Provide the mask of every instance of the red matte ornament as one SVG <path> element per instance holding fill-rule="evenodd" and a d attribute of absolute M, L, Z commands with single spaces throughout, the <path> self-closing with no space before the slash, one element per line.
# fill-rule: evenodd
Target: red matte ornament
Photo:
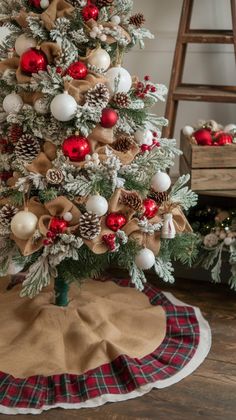
<path fill-rule="evenodd" d="M 49 230 L 55 234 L 60 234 L 64 232 L 68 227 L 68 222 L 67 222 L 63 219 L 56 217 L 52 217 L 49 227 Z"/>
<path fill-rule="evenodd" d="M 116 232 L 122 228 L 127 222 L 127 220 L 125 216 L 123 214 L 119 213 L 110 213 L 106 218 L 106 226 L 113 231 Z"/>
<path fill-rule="evenodd" d="M 223 146 L 228 144 L 232 144 L 233 138 L 233 136 L 227 133 L 221 133 L 217 138 L 217 143 L 219 146 Z"/>
<path fill-rule="evenodd" d="M 79 162 L 84 160 L 86 155 L 90 154 L 91 153 L 91 149 L 90 144 L 87 138 L 75 135 L 73 135 L 64 140 L 63 144 L 62 145 L 62 150 L 65 156 L 69 157 L 70 160 L 74 162 Z"/>
<path fill-rule="evenodd" d="M 101 122 L 100 123 L 103 128 L 112 128 L 117 122 L 119 118 L 119 116 L 117 112 L 114 109 L 110 108 L 104 108 L 102 112 Z"/>
<path fill-rule="evenodd" d="M 20 67 L 23 72 L 30 76 L 34 73 L 38 73 L 40 71 L 46 71 L 47 69 L 48 61 L 46 55 L 41 51 L 35 48 L 31 48 L 23 53 L 21 56 L 20 61 Z"/>
<path fill-rule="evenodd" d="M 67 74 L 71 77 L 76 80 L 78 80 L 86 78 L 88 71 L 87 67 L 83 62 L 79 61 L 76 62 L 71 64 L 67 70 Z"/>
<path fill-rule="evenodd" d="M 154 200 L 148 198 L 143 201 L 144 211 L 143 216 L 144 216 L 148 219 L 150 219 L 154 217 L 157 213 L 159 208 Z"/>
<path fill-rule="evenodd" d="M 212 136 L 209 130 L 202 128 L 193 133 L 193 135 L 196 140 L 198 144 L 198 145 L 205 146 L 212 146 L 213 141 Z"/>
<path fill-rule="evenodd" d="M 92 19 L 96 21 L 97 20 L 99 15 L 99 11 L 98 7 L 92 4 L 87 4 L 82 10 L 82 16 L 84 21 L 86 22 Z"/>

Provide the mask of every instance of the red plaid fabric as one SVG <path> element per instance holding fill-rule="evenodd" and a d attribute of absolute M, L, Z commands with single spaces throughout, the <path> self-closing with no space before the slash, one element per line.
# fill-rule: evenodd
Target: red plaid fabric
<path fill-rule="evenodd" d="M 76 404 L 107 394 L 113 395 L 128 394 L 144 385 L 168 378 L 180 371 L 193 357 L 198 346 L 199 340 L 199 325 L 193 308 L 189 306 L 178 306 L 171 303 L 164 294 L 151 285 L 146 285 L 144 291 L 153 305 L 160 305 L 165 309 L 167 317 L 167 330 L 165 339 L 159 347 L 152 353 L 141 359 L 132 359 L 125 355 L 120 356 L 111 363 L 100 366 L 81 375 L 62 374 L 48 377 L 36 376 L 23 379 L 15 378 L 3 372 L 0 372 L 0 405 L 13 408 L 41 409 L 45 406 L 53 406 L 59 403 Z M 125 287 L 132 287 L 127 280 L 115 280 L 118 285 Z"/>

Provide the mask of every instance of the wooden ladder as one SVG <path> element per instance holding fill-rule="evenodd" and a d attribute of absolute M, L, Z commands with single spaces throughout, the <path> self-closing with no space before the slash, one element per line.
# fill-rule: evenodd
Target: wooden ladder
<path fill-rule="evenodd" d="M 209 102 L 236 103 L 236 86 L 228 86 L 224 85 L 220 86 L 212 85 L 187 84 L 182 82 L 185 61 L 187 49 L 187 44 L 191 43 L 218 44 L 234 44 L 235 58 L 236 60 L 236 0 L 230 0 L 232 17 L 232 30 L 212 30 L 190 29 L 191 18 L 194 4 L 194 0 L 183 0 L 182 12 L 179 27 L 173 63 L 166 107 L 165 117 L 169 120 L 169 126 L 164 128 L 163 132 L 163 136 L 167 138 L 173 137 L 179 101 L 196 101 Z"/>

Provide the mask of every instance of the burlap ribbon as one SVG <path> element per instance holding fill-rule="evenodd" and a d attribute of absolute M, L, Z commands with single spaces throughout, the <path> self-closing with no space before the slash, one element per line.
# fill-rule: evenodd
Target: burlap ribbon
<path fill-rule="evenodd" d="M 85 79 L 79 80 L 71 79 L 73 80 L 66 80 L 64 83 L 64 89 L 72 96 L 73 96 L 77 103 L 82 104 L 80 105 L 84 104 L 85 100 L 84 94 L 85 95 L 86 94 L 88 90 L 95 87 L 96 85 L 101 83 L 104 84 L 106 83 L 106 79 L 103 75 L 92 72 L 89 72 Z"/>
<path fill-rule="evenodd" d="M 172 214 L 173 218 L 174 225 L 177 233 L 186 232 L 192 232 L 192 229 L 180 206 L 178 203 L 168 202 L 170 201 L 164 201 L 159 210 L 158 214 L 162 215 L 161 216 L 165 214 L 170 213 Z"/>
<path fill-rule="evenodd" d="M 33 235 L 27 240 L 23 240 L 19 239 L 14 235 L 12 233 L 11 237 L 15 242 L 24 256 L 30 255 L 37 251 L 43 247 L 43 241 L 48 231 L 49 227 L 52 217 L 61 217 L 67 212 L 72 213 L 72 219 L 68 226 L 67 231 L 73 233 L 78 227 L 79 220 L 80 216 L 80 212 L 76 206 L 66 198 L 62 196 L 55 199 L 44 204 L 40 203 L 36 197 L 31 198 L 28 203 L 27 207 L 29 211 L 35 214 L 38 218 L 38 223 L 37 228 L 42 236 L 36 240 L 33 239 Z"/>
<path fill-rule="evenodd" d="M 74 11 L 74 7 L 71 4 L 64 0 L 50 0 L 50 4 L 48 8 L 40 15 L 32 12 L 27 13 L 23 8 L 18 15 L 13 17 L 13 18 L 22 28 L 26 28 L 28 25 L 27 18 L 30 16 L 34 17 L 35 16 L 40 18 L 44 24 L 45 28 L 49 31 L 55 27 L 54 23 L 57 18 L 64 17 L 70 17 Z"/>
<path fill-rule="evenodd" d="M 86 23 L 88 27 L 92 32 L 92 30 L 100 25 L 102 25 L 104 29 L 109 29 L 113 31 L 117 30 L 114 28 L 117 28 L 122 36 L 129 44 L 131 41 L 131 37 L 127 31 L 122 27 L 119 25 L 115 24 L 111 22 L 98 22 L 92 19 L 91 19 Z M 111 35 L 108 34 L 107 37 L 106 43 L 111 44 L 117 42 L 117 39 Z"/>

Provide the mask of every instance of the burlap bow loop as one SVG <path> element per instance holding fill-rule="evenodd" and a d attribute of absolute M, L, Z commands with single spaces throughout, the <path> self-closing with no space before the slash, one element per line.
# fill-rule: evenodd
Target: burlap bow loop
<path fill-rule="evenodd" d="M 139 223 L 139 219 L 135 218 L 134 218 L 128 222 L 124 227 L 123 229 L 127 236 L 131 239 L 135 240 L 140 246 L 146 247 L 151 250 L 152 250 L 156 256 L 159 252 L 161 243 L 160 240 L 160 231 L 158 231 L 153 234 L 148 234 L 144 232 L 140 229 Z M 160 222 L 161 220 L 159 216 L 156 216 L 149 221 L 151 224 L 155 224 Z"/>
<path fill-rule="evenodd" d="M 52 164 L 50 160 L 47 157 L 45 153 L 41 152 L 30 164 L 26 166 L 27 171 L 31 172 L 45 176 L 48 170 L 52 168 Z"/>
<path fill-rule="evenodd" d="M 170 201 L 164 201 L 159 209 L 159 215 L 163 215 L 167 213 L 171 213 L 173 217 L 173 220 L 175 228 L 177 233 L 186 232 L 192 232 L 192 229 L 185 216 L 182 210 L 178 204 L 179 203 L 168 202 Z"/>
<path fill-rule="evenodd" d="M 86 24 L 89 30 L 92 31 L 92 30 L 100 25 L 102 25 L 104 29 L 107 29 L 109 33 L 109 30 L 113 32 L 119 32 L 121 37 L 123 38 L 127 41 L 128 45 L 131 41 L 131 37 L 127 31 L 121 26 L 113 23 L 111 22 L 102 22 L 100 21 L 98 22 L 92 19 L 90 19 Z M 107 36 L 106 43 L 111 44 L 112 44 L 118 41 L 117 40 L 116 37 L 111 34 L 108 33 Z"/>
<path fill-rule="evenodd" d="M 77 80 L 74 79 L 70 80 L 65 80 L 64 85 L 64 89 L 72 96 L 73 96 L 77 103 L 81 104 L 82 106 L 85 102 L 85 95 L 88 91 L 89 89 L 93 88 L 98 84 L 105 84 L 106 80 L 104 76 L 93 72 L 89 72 L 85 79 Z"/>
<path fill-rule="evenodd" d="M 109 207 L 108 209 L 109 213 L 116 212 L 121 213 L 129 220 L 133 217 L 135 213 L 136 213 L 142 209 L 142 199 L 137 192 L 130 191 L 124 190 L 126 189 L 118 188 L 120 189 L 116 189 L 109 202 Z"/>

